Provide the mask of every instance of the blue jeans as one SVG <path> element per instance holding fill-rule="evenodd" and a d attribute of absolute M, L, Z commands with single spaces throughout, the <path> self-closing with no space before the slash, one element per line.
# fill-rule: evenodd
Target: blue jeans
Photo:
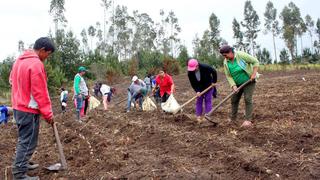
<path fill-rule="evenodd" d="M 79 111 L 81 110 L 83 105 L 83 100 L 84 102 L 82 95 L 81 97 L 77 96 L 76 97 L 76 110 Z"/>
<path fill-rule="evenodd" d="M 26 173 L 28 169 L 27 166 L 31 157 L 33 154 L 37 146 L 38 141 L 39 127 L 39 114 L 35 114 L 16 110 L 13 111 L 14 115 L 14 119 L 15 118 L 18 129 L 18 140 L 16 148 L 16 156 L 13 165 L 12 173 L 15 178 L 18 179 L 21 177 L 25 176 Z"/>
<path fill-rule="evenodd" d="M 127 106 L 127 110 L 130 110 L 132 100 L 137 101 L 135 100 L 139 100 L 139 105 L 141 110 L 142 106 L 143 96 L 139 93 L 134 93 L 133 96 L 129 90 L 128 92 Z"/>

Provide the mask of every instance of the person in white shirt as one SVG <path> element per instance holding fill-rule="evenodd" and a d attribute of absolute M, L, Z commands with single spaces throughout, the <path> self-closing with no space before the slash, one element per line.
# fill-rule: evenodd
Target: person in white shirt
<path fill-rule="evenodd" d="M 104 110 L 107 110 L 108 108 L 108 102 L 112 101 L 111 100 L 111 99 L 113 88 L 105 84 L 99 83 L 100 87 L 100 91 L 102 95 L 103 99 Z"/>
<path fill-rule="evenodd" d="M 61 88 L 60 100 L 61 104 L 61 108 L 63 113 L 66 112 L 67 101 L 68 97 L 68 91 L 63 88 Z"/>

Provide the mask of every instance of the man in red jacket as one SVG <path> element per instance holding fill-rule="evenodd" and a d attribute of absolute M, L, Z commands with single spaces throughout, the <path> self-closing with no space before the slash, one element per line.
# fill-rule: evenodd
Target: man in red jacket
<path fill-rule="evenodd" d="M 15 62 L 12 68 L 9 80 L 12 86 L 11 99 L 15 118 L 18 129 L 18 140 L 16 148 L 16 156 L 13 165 L 12 171 L 14 179 L 40 179 L 37 177 L 30 177 L 25 173 L 36 166 L 31 165 L 29 161 L 37 146 L 39 130 L 39 119 L 40 113 L 49 124 L 53 124 L 53 115 L 51 102 L 47 87 L 47 78 L 43 63 L 51 53 L 55 51 L 54 45 L 50 39 L 46 37 L 42 37 L 35 41 L 33 49 L 25 51 Z"/>

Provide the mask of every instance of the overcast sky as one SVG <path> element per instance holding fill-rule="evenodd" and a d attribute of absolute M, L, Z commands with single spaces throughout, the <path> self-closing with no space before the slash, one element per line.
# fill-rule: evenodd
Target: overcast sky
<path fill-rule="evenodd" d="M 128 12 L 132 15 L 132 10 L 137 10 L 141 13 L 144 12 L 150 15 L 154 21 L 158 22 L 160 17 L 159 13 L 160 9 L 164 9 L 166 13 L 172 9 L 178 18 L 182 31 L 179 36 L 184 44 L 187 46 L 190 54 L 192 49 L 192 41 L 197 33 L 200 38 L 204 31 L 209 28 L 209 15 L 214 12 L 220 21 L 221 37 L 225 39 L 232 45 L 234 42 L 233 38 L 232 23 L 233 17 L 239 21 L 243 20 L 243 12 L 245 0 L 164 0 L 115 0 L 115 4 L 124 5 L 128 7 Z M 51 0 L 1 0 L 0 5 L 0 20 L 1 24 L 0 33 L 0 61 L 11 55 L 18 56 L 18 41 L 21 40 L 25 42 L 25 47 L 32 43 L 39 37 L 48 35 L 49 30 L 53 28 L 52 19 L 48 13 Z M 68 21 L 68 25 L 67 29 L 74 31 L 78 39 L 80 39 L 80 33 L 82 29 L 94 24 L 98 21 L 102 22 L 103 18 L 103 9 L 101 6 L 101 0 L 65 0 L 65 15 Z M 298 6 L 303 17 L 308 13 L 315 20 L 320 17 L 319 9 L 320 5 L 320 0 L 292 0 Z M 257 0 L 252 0 L 252 5 L 257 12 L 261 21 L 261 28 L 264 23 L 263 13 L 264 13 L 267 1 Z M 272 41 L 270 36 L 260 33 L 258 37 L 258 44 L 268 49 L 272 52 Z M 288 4 L 291 0 L 274 0 L 273 2 L 278 11 L 278 15 L 282 11 L 283 7 Z M 282 39 L 277 39 L 277 45 L 279 50 L 285 46 Z M 309 36 L 305 35 L 304 40 L 304 46 L 310 46 L 310 41 Z"/>

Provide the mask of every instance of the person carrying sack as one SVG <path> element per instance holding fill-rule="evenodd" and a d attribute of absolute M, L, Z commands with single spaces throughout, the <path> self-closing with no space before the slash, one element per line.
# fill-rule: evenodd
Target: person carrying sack
<path fill-rule="evenodd" d="M 62 113 L 65 113 L 66 111 L 68 96 L 68 91 L 66 90 L 62 87 L 61 89 L 60 100 Z"/>
<path fill-rule="evenodd" d="M 174 82 L 173 81 L 171 76 L 163 71 L 164 70 L 160 70 L 158 75 L 157 75 L 155 79 L 156 83 L 156 85 L 153 89 L 153 94 L 157 93 L 156 92 L 157 87 L 159 87 L 160 94 L 161 100 L 162 103 L 166 102 L 169 97 L 175 90 Z"/>
<path fill-rule="evenodd" d="M 106 111 L 108 109 L 108 105 L 107 103 L 111 101 L 111 98 L 113 93 L 115 89 L 105 84 L 99 83 L 100 89 L 101 95 L 102 93 L 103 100 L 104 110 Z"/>
<path fill-rule="evenodd" d="M 138 101 L 139 105 L 139 109 L 142 110 L 142 104 L 144 96 L 146 96 L 147 92 L 146 85 L 143 81 L 136 76 L 133 76 L 131 85 L 129 86 L 128 91 L 127 109 L 126 111 L 129 112 L 131 112 L 130 111 L 132 100 L 134 100 L 134 102 Z"/>

